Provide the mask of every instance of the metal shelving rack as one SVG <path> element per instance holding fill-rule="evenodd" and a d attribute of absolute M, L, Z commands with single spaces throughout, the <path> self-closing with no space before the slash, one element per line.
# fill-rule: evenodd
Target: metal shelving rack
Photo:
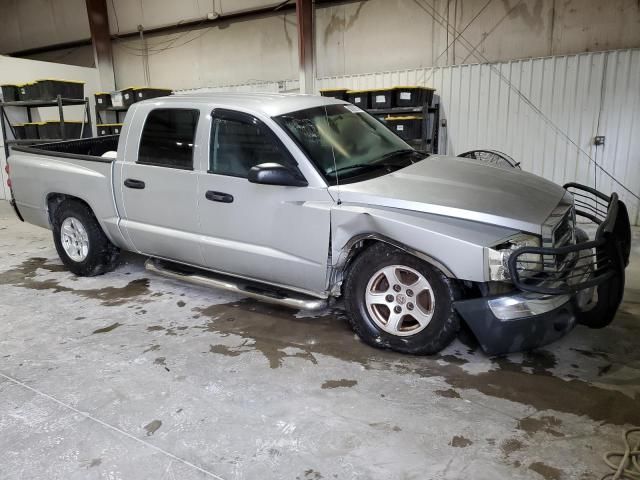
<path fill-rule="evenodd" d="M 421 107 L 401 107 L 381 109 L 367 109 L 367 112 L 373 115 L 378 115 L 389 114 L 393 115 L 408 114 L 422 114 L 423 119 L 422 126 L 422 136 L 418 139 L 405 140 L 417 149 L 431 153 L 438 153 L 438 128 L 440 115 L 439 114 L 439 103 L 433 106 L 425 105 Z"/>
<path fill-rule="evenodd" d="M 65 133 L 64 114 L 64 106 L 85 105 L 85 118 L 83 118 L 83 123 L 81 133 L 81 139 L 86 131 L 91 132 L 92 125 L 88 98 L 80 99 L 75 99 L 63 98 L 59 94 L 55 100 L 30 100 L 18 101 L 0 102 L 0 124 L 6 157 L 8 158 L 9 154 L 9 149 L 11 145 L 23 145 L 52 142 L 56 139 L 16 139 L 15 130 L 7 115 L 6 108 L 13 107 L 26 108 L 28 121 L 33 122 L 32 111 L 33 108 L 51 107 L 57 107 L 59 114 L 60 132 L 61 140 L 68 140 Z M 10 130 L 15 139 L 7 139 L 7 126 Z"/>

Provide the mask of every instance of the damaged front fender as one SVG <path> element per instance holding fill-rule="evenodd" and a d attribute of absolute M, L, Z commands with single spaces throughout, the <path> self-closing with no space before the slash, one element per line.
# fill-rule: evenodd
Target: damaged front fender
<path fill-rule="evenodd" d="M 464 280 L 483 282 L 487 280 L 484 256 L 484 248 L 503 238 L 514 234 L 514 230 L 485 224 L 437 215 L 383 207 L 374 207 L 343 203 L 331 209 L 331 230 L 332 234 L 331 253 L 333 275 L 330 280 L 330 290 L 334 291 L 341 280 L 342 273 L 354 248 L 364 240 L 375 240 L 385 242 L 420 258 L 436 267 L 449 277 Z"/>

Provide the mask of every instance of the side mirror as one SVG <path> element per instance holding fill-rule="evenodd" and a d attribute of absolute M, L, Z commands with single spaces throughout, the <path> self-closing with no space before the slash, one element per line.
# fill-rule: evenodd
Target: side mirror
<path fill-rule="evenodd" d="M 268 185 L 291 186 L 301 187 L 308 186 L 308 182 L 296 171 L 290 168 L 277 163 L 264 163 L 252 167 L 249 172 L 248 177 L 248 182 Z"/>

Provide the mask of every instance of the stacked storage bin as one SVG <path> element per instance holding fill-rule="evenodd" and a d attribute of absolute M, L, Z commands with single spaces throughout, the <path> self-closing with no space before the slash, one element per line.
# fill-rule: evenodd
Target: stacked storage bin
<path fill-rule="evenodd" d="M 394 89 L 377 89 L 373 90 L 370 90 L 370 109 L 387 109 L 395 107 L 394 102 Z"/>
<path fill-rule="evenodd" d="M 385 124 L 400 137 L 419 148 L 432 149 L 438 148 L 435 142 L 437 132 L 438 114 L 431 107 L 435 90 L 427 87 L 413 86 L 395 86 L 391 91 L 392 98 L 391 102 L 392 108 L 387 111 L 388 115 L 384 120 Z"/>
<path fill-rule="evenodd" d="M 4 102 L 15 101 L 51 101 L 56 100 L 58 96 L 67 99 L 84 99 L 84 82 L 54 79 L 40 79 L 35 81 L 22 84 L 2 85 L 2 94 Z"/>
<path fill-rule="evenodd" d="M 336 88 L 332 89 L 321 89 L 320 92 L 321 96 L 335 98 L 341 100 L 347 100 L 347 95 L 348 89 L 342 88 Z"/>
<path fill-rule="evenodd" d="M 83 122 L 77 121 L 70 121 L 66 120 L 64 122 L 54 121 L 38 122 L 38 138 L 43 139 L 62 139 L 61 124 L 64 124 L 64 134 L 66 138 L 80 138 Z"/>
<path fill-rule="evenodd" d="M 119 135 L 123 124 L 121 123 L 111 123 L 109 124 L 98 124 L 97 126 L 98 136 Z"/>
<path fill-rule="evenodd" d="M 171 95 L 172 89 L 149 87 L 132 87 L 132 91 L 134 96 L 134 102 Z"/>
<path fill-rule="evenodd" d="M 18 100 L 20 101 L 37 100 L 37 88 L 34 82 L 29 83 L 18 85 Z"/>
<path fill-rule="evenodd" d="M 13 125 L 14 135 L 15 133 L 15 139 L 19 139 L 18 140 L 27 138 L 26 136 L 24 124 L 15 124 L 17 125 Z"/>
<path fill-rule="evenodd" d="M 100 110 L 105 109 L 112 106 L 111 94 L 106 92 L 99 92 L 94 94 L 96 109 Z"/>
<path fill-rule="evenodd" d="M 407 116 L 389 116 L 385 118 L 385 122 L 389 127 L 393 131 L 399 136 L 405 140 L 417 140 L 422 138 L 422 132 L 423 116 L 419 115 L 409 115 Z"/>
<path fill-rule="evenodd" d="M 35 82 L 31 100 L 54 100 L 59 96 L 66 99 L 80 99 L 84 98 L 84 82 L 67 80 L 51 79 L 40 79 Z"/>
<path fill-rule="evenodd" d="M 2 93 L 2 101 L 7 102 L 19 101 L 19 85 L 11 84 L 6 84 L 0 86 Z"/>
<path fill-rule="evenodd" d="M 39 134 L 39 130 L 40 126 L 45 124 L 45 122 L 29 122 L 23 124 L 24 130 L 24 134 L 26 139 L 38 139 L 40 138 Z"/>
<path fill-rule="evenodd" d="M 111 104 L 115 107 L 127 108 L 135 102 L 169 95 L 172 93 L 172 89 L 150 87 L 130 87 L 111 93 Z"/>
<path fill-rule="evenodd" d="M 363 109 L 370 109 L 370 90 L 350 90 L 346 92 L 347 96 L 347 101 Z"/>
<path fill-rule="evenodd" d="M 410 86 L 397 86 L 393 88 L 394 96 L 394 102 L 393 107 L 420 107 L 425 105 L 430 106 L 432 102 L 435 89 L 426 87 Z"/>

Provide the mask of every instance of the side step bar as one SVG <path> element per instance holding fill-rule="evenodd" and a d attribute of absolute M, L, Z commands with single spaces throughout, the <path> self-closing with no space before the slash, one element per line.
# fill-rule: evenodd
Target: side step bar
<path fill-rule="evenodd" d="M 183 281 L 202 286 L 211 287 L 228 291 L 269 303 L 291 308 L 315 311 L 328 307 L 328 299 L 321 299 L 249 281 L 230 276 L 212 273 L 207 271 L 192 269 L 179 265 L 150 258 L 145 263 L 146 270 L 168 278 Z"/>

